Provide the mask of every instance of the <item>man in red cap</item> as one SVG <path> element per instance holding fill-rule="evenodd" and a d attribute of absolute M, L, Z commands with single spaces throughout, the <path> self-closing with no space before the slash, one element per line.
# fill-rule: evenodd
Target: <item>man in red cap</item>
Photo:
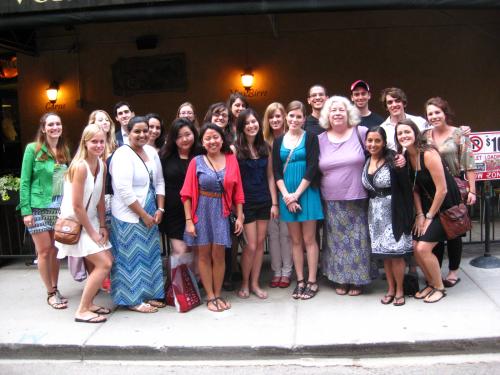
<path fill-rule="evenodd" d="M 361 80 L 357 80 L 352 83 L 350 88 L 351 92 L 351 99 L 354 104 L 360 112 L 361 118 L 361 123 L 358 125 L 364 126 L 370 129 L 381 124 L 384 120 L 381 116 L 375 113 L 370 111 L 369 106 L 369 101 L 371 98 L 371 93 L 369 85 L 365 81 Z"/>

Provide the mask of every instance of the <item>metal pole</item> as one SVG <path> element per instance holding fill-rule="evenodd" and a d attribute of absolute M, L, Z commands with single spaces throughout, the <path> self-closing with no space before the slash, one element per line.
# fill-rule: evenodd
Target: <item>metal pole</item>
<path fill-rule="evenodd" d="M 483 208 L 484 206 L 485 224 L 485 251 L 483 256 L 472 259 L 470 263 L 473 266 L 486 269 L 500 268 L 500 259 L 497 258 L 491 255 L 490 250 L 490 236 L 491 214 L 491 204 L 492 194 L 493 190 L 490 181 L 486 181 L 484 187 L 484 191 L 483 195 L 484 203 Z"/>

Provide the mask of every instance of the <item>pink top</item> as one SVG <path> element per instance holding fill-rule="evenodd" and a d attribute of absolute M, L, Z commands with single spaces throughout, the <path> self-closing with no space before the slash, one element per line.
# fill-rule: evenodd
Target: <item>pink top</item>
<path fill-rule="evenodd" d="M 365 161 L 364 150 L 356 133 L 356 128 L 354 128 L 350 138 L 344 142 L 334 143 L 329 140 L 327 132 L 322 133 L 318 136 L 320 153 L 319 158 L 319 168 L 322 174 L 320 187 L 323 200 L 354 200 L 367 198 L 367 193 L 362 184 L 361 179 L 363 169 Z M 358 128 L 361 139 L 364 141 L 366 133 L 368 129 L 360 125 Z"/>
<path fill-rule="evenodd" d="M 236 158 L 233 154 L 226 154 L 226 169 L 223 184 L 224 189 L 223 200 L 223 213 L 224 217 L 228 217 L 233 204 L 243 203 L 245 202 L 243 189 L 238 162 Z M 182 202 L 184 203 L 187 199 L 191 199 L 192 204 L 191 211 L 191 215 L 194 223 L 197 223 L 198 219 L 196 212 L 198 203 L 199 189 L 198 179 L 196 173 L 196 158 L 193 158 L 189 164 L 183 186 L 180 192 Z"/>

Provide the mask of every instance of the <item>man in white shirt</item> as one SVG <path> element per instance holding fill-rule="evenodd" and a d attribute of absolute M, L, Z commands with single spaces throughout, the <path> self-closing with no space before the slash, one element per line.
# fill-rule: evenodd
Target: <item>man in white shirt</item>
<path fill-rule="evenodd" d="M 114 112 L 116 121 L 120 124 L 120 129 L 117 129 L 116 134 L 116 139 L 118 146 L 125 144 L 129 145 L 128 136 L 128 131 L 127 126 L 130 119 L 135 116 L 135 114 L 130 105 L 130 104 L 124 101 L 119 101 L 121 102 L 116 103 L 114 107 Z"/>
<path fill-rule="evenodd" d="M 398 122 L 405 119 L 411 119 L 422 132 L 430 126 L 427 121 L 423 118 L 419 116 L 416 116 L 405 113 L 405 108 L 407 104 L 407 96 L 402 89 L 394 87 L 393 87 L 383 89 L 382 91 L 380 100 L 389 113 L 389 116 L 381 125 L 386 132 L 387 138 L 387 147 L 396 151 L 395 138 L 395 128 Z"/>

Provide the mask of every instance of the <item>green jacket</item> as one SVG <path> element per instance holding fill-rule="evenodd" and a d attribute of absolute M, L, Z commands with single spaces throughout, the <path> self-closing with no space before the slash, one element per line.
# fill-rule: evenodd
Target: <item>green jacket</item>
<path fill-rule="evenodd" d="M 35 151 L 36 143 L 29 143 L 26 147 L 23 159 L 20 180 L 20 201 L 17 209 L 21 209 L 21 216 L 32 215 L 32 208 L 46 208 L 52 203 L 52 190 L 53 176 L 55 165 L 55 160 L 48 151 L 46 145 L 42 145 L 41 149 L 35 156 Z M 48 156 L 47 160 L 39 160 L 44 153 Z"/>

